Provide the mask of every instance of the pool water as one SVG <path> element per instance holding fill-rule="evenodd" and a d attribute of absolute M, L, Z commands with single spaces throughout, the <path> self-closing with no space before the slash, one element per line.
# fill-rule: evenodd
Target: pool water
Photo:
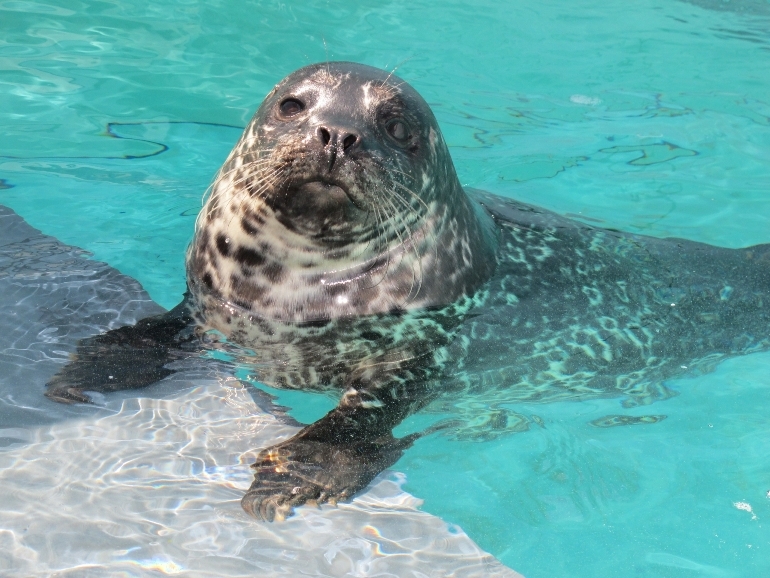
<path fill-rule="evenodd" d="M 658 237 L 681 237 L 732 248 L 770 241 L 770 3 L 763 0 L 640 1 L 442 2 L 275 3 L 223 1 L 93 2 L 0 0 L 0 113 L 4 137 L 0 143 L 0 201 L 45 234 L 85 250 L 137 281 L 165 308 L 177 304 L 184 289 L 184 253 L 205 188 L 261 100 L 278 80 L 300 66 L 329 58 L 397 69 L 433 106 L 463 184 L 532 203 L 590 223 Z M 647 407 L 624 410 L 617 399 L 510 406 L 530 425 L 527 431 L 488 442 L 457 441 L 437 435 L 421 439 L 393 468 L 406 476 L 403 488 L 424 502 L 421 509 L 460 527 L 483 549 L 527 577 L 770 576 L 770 353 L 758 353 L 721 363 L 714 372 L 666 383 L 679 395 Z M 324 396 L 278 395 L 299 420 L 310 420 L 329 406 Z M 609 414 L 667 416 L 655 423 L 597 427 L 590 422 Z M 163 559 L 130 571 L 174 573 L 178 567 Z M 35 443 L 53 443 L 67 432 L 57 429 L 47 438 L 21 437 Z M 214 410 L 204 404 L 197 421 Z M 351 575 L 375 575 L 360 567 Z"/>

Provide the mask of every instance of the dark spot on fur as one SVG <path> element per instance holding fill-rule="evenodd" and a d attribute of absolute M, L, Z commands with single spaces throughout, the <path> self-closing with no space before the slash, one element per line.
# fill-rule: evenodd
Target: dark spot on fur
<path fill-rule="evenodd" d="M 252 281 L 248 281 L 244 279 L 236 274 L 231 274 L 230 281 L 234 295 L 238 300 L 236 303 L 249 310 L 254 302 L 260 302 L 266 292 L 266 288 Z M 246 303 L 246 305 L 241 305 L 241 303 Z"/>
<path fill-rule="evenodd" d="M 258 318 L 255 322 L 259 328 L 265 335 L 272 336 L 276 333 L 275 332 L 272 325 Z"/>
<path fill-rule="evenodd" d="M 253 226 L 259 226 L 265 224 L 265 214 L 264 207 L 259 207 L 255 210 L 247 209 L 243 218 L 248 219 Z"/>
<path fill-rule="evenodd" d="M 365 331 L 361 333 L 361 337 L 364 339 L 371 341 L 376 341 L 380 339 L 382 337 L 380 333 L 373 331 Z"/>
<path fill-rule="evenodd" d="M 329 296 L 335 297 L 344 293 L 347 289 L 346 285 L 343 283 L 336 285 L 331 285 L 326 287 L 326 291 Z"/>
<path fill-rule="evenodd" d="M 276 262 L 272 262 L 265 266 L 262 270 L 263 275 L 268 279 L 274 283 L 279 283 L 283 277 L 285 273 L 284 267 L 280 264 Z"/>
<path fill-rule="evenodd" d="M 212 277 L 209 273 L 205 273 L 202 278 L 202 280 L 205 285 L 208 289 L 212 289 L 213 285 L 213 281 Z"/>
<path fill-rule="evenodd" d="M 370 270 L 375 270 L 387 265 L 389 261 L 390 260 L 386 257 L 381 256 L 376 259 L 372 264 L 370 268 Z"/>
<path fill-rule="evenodd" d="M 245 217 L 241 219 L 241 228 L 249 235 L 253 236 L 258 233 L 258 229 L 253 225 L 252 226 L 251 222 Z"/>
<path fill-rule="evenodd" d="M 299 327 L 317 328 L 321 328 L 326 326 L 330 323 L 330 319 L 321 319 L 317 320 L 311 321 L 306 321 L 298 324 Z"/>
<path fill-rule="evenodd" d="M 251 249 L 244 247 L 239 247 L 233 257 L 238 263 L 253 266 L 258 266 L 264 264 L 264 257 L 259 253 Z"/>
<path fill-rule="evenodd" d="M 390 315 L 395 317 L 399 317 L 403 316 L 406 312 L 406 310 L 400 307 L 397 307 L 397 306 L 390 309 L 389 312 Z"/>
<path fill-rule="evenodd" d="M 224 256 L 229 255 L 230 247 L 227 238 L 222 234 L 218 234 L 216 241 L 216 246 L 219 252 Z"/>

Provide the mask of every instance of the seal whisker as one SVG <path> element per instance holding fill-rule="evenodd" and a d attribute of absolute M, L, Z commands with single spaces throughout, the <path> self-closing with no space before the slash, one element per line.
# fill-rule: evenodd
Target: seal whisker
<path fill-rule="evenodd" d="M 328 46 L 324 36 L 322 34 L 322 41 L 324 46 L 326 57 L 326 69 L 327 77 L 331 79 L 330 64 Z"/>
<path fill-rule="evenodd" d="M 366 285 L 366 287 L 371 288 L 378 286 L 385 278 L 389 270 L 391 259 L 391 252 L 385 248 L 386 260 L 382 274 L 379 279 L 374 283 Z M 378 230 L 384 228 L 381 213 L 382 210 L 378 203 L 374 203 L 374 207 Z M 375 237 L 378 244 L 376 250 L 378 253 L 382 253 L 385 240 L 381 234 Z M 369 272 L 374 269 L 377 264 L 377 260 L 373 259 L 368 269 Z"/>
<path fill-rule="evenodd" d="M 394 67 L 390 72 L 386 78 L 381 82 L 381 88 L 385 88 L 385 87 L 390 79 L 401 66 L 412 59 L 413 59 L 413 56 L 410 56 L 400 62 L 396 65 Z"/>
<path fill-rule="evenodd" d="M 402 238 L 401 243 L 407 249 L 410 245 L 417 264 L 412 264 L 413 282 L 407 295 L 411 296 L 415 282 L 419 285 L 417 290 L 412 298 L 416 297 L 422 288 L 423 278 L 422 260 L 417 245 L 414 240 L 415 223 L 421 220 L 423 216 L 417 211 L 413 205 L 392 189 L 383 186 L 383 192 L 387 195 L 386 198 L 398 217 L 409 241 L 408 245 Z M 428 212 L 429 206 L 407 186 L 397 180 L 393 175 L 389 173 L 389 181 L 392 185 L 397 186 L 408 193 L 412 199 L 416 199 Z M 399 202 L 404 208 L 407 214 L 411 214 L 413 219 L 407 220 L 394 204 L 392 198 Z M 389 166 L 389 172 L 400 174 L 411 181 L 411 177 L 407 172 Z M 376 163 L 383 170 L 387 170 L 380 162 Z M 436 242 L 435 246 L 437 251 L 438 244 Z"/>
<path fill-rule="evenodd" d="M 405 234 L 405 238 L 399 231 L 399 225 L 395 226 L 393 230 L 399 241 L 399 247 L 403 247 L 399 263 L 403 262 L 411 247 L 415 255 L 415 259 L 419 262 L 420 258 L 416 250 L 411 228 L 406 221 L 403 215 L 387 195 L 390 191 L 384 188 L 381 192 L 383 193 L 382 201 L 386 202 L 392 210 L 391 217 L 396 219 L 401 226 Z M 414 264 L 410 265 L 412 272 L 412 281 L 409 289 L 406 293 L 404 300 L 400 305 L 404 305 L 409 301 L 416 282 L 417 282 Z M 392 249 L 388 251 L 389 258 L 392 251 Z M 419 293 L 419 288 L 416 294 Z"/>
<path fill-rule="evenodd" d="M 366 238 L 366 243 L 361 250 L 362 255 L 374 244 L 374 248 L 373 250 L 375 254 L 381 254 L 384 240 L 380 232 L 382 228 L 382 219 L 380 213 L 380 206 L 375 202 L 372 207 L 372 211 L 367 212 L 367 215 L 364 221 L 364 224 L 368 223 L 370 216 L 375 220 L 370 234 Z M 371 265 L 368 267 L 367 271 L 375 267 L 376 263 L 376 260 L 371 260 Z"/>
<path fill-rule="evenodd" d="M 283 169 L 281 167 L 271 170 L 265 175 L 260 175 L 262 179 L 259 189 L 253 192 L 249 187 L 245 188 L 249 195 L 243 195 L 238 207 L 238 210 L 233 212 L 233 214 L 228 223 L 227 227 L 229 228 L 236 214 L 243 214 L 243 204 L 251 199 L 255 198 L 260 199 L 262 194 L 279 180 Z M 245 176 L 241 181 L 247 180 Z"/>
<path fill-rule="evenodd" d="M 232 172 L 244 168 L 249 163 L 231 166 L 236 160 L 256 155 L 258 157 L 256 160 L 264 160 L 265 162 L 269 162 L 269 157 L 265 157 L 259 158 L 259 156 L 262 152 L 271 152 L 271 149 L 252 149 L 245 152 L 240 152 L 236 154 L 231 153 L 221 168 L 217 171 L 211 184 L 207 190 L 208 191 L 217 181 L 227 177 Z"/>
<path fill-rule="evenodd" d="M 409 247 L 403 240 L 402 244 L 407 252 L 410 246 L 414 255 L 417 267 L 419 270 L 419 276 L 415 268 L 415 264 L 411 265 L 413 276 L 412 283 L 405 299 L 405 303 L 411 296 L 416 282 L 419 285 L 413 297 L 417 296 L 422 286 L 422 277 L 423 273 L 422 266 L 422 260 L 416 243 L 414 239 L 414 231 L 401 212 L 397 208 L 391 199 L 395 198 L 405 206 L 407 212 L 415 210 L 408 203 L 393 191 L 385 189 L 383 192 L 391 196 L 384 199 L 392 206 L 406 233 Z"/>
<path fill-rule="evenodd" d="M 254 177 L 249 171 L 257 166 L 261 166 L 262 161 L 269 166 L 269 159 L 261 159 L 259 162 L 249 163 L 235 167 L 227 171 L 220 171 L 220 172 L 204 194 L 204 198 L 211 191 L 218 186 L 229 176 L 237 171 L 248 171 L 243 177 L 229 183 L 227 189 L 231 190 L 245 180 Z M 217 191 L 212 195 L 210 204 L 207 208 L 206 216 L 209 216 L 221 207 L 221 200 L 224 196 L 224 191 Z"/>
<path fill-rule="evenodd" d="M 416 199 L 425 207 L 428 212 L 430 211 L 430 207 L 415 193 L 397 181 L 392 182 L 401 189 L 401 190 L 410 194 L 412 199 Z M 438 251 L 439 243 L 436 242 L 436 232 L 434 228 L 429 226 L 428 229 L 428 233 L 432 241 L 433 251 L 434 249 L 435 258 L 438 259 Z M 403 198 L 399 195 L 395 195 L 399 198 Z"/>
<path fill-rule="evenodd" d="M 260 187 L 273 176 L 283 170 L 283 167 L 273 167 L 272 169 L 266 172 L 248 172 L 241 177 L 229 183 L 229 189 L 231 190 L 236 189 L 240 185 L 247 181 L 260 181 Z M 256 196 L 251 192 L 252 188 L 247 186 L 245 190 L 249 192 L 249 196 Z"/>
<path fill-rule="evenodd" d="M 429 205 L 416 193 L 407 186 L 391 176 L 390 182 L 397 186 L 410 195 L 410 197 L 417 201 L 423 206 L 426 211 L 430 211 Z M 393 166 L 386 166 L 377 160 L 373 161 L 384 171 L 388 173 L 394 173 L 402 175 L 410 181 L 413 179 L 411 175 Z"/>
<path fill-rule="evenodd" d="M 281 176 L 285 171 L 284 167 L 279 167 L 265 173 L 259 173 L 259 179 L 260 183 L 258 187 L 254 188 L 247 186 L 246 189 L 250 198 L 254 198 L 261 199 L 267 190 L 275 185 L 275 183 L 279 181 Z"/>
<path fill-rule="evenodd" d="M 430 206 L 415 192 L 405 185 L 397 181 L 393 180 L 393 184 L 398 187 L 404 192 L 408 194 L 410 198 L 418 202 L 426 211 L 430 211 Z"/>
<path fill-rule="evenodd" d="M 248 174 L 245 176 L 252 176 L 255 174 L 249 172 L 256 168 L 259 168 L 265 166 L 271 166 L 275 164 L 271 158 L 267 157 L 258 158 L 233 167 L 217 176 L 215 182 L 224 180 L 234 173 L 239 172 L 244 172 Z M 246 158 L 244 154 L 243 158 Z"/>

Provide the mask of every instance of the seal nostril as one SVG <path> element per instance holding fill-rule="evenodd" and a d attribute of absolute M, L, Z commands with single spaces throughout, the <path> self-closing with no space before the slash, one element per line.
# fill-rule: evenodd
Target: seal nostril
<path fill-rule="evenodd" d="M 329 132 L 326 128 L 322 127 L 318 128 L 318 133 L 321 139 L 324 146 L 328 145 L 331 139 L 331 136 Z"/>
<path fill-rule="evenodd" d="M 349 134 L 351 135 L 346 136 L 344 140 L 343 141 L 343 150 L 346 150 L 352 146 L 358 141 L 358 137 L 355 135 Z"/>

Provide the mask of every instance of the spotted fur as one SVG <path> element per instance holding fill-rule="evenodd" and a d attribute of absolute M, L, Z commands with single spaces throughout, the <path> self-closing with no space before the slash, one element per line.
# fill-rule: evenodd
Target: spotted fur
<path fill-rule="evenodd" d="M 450 347 L 452 363 L 446 372 L 447 390 L 455 387 L 491 409 L 518 401 L 550 401 L 611 396 L 623 396 L 625 406 L 645 405 L 674 395 L 663 383 L 669 378 L 708 370 L 725 357 L 770 348 L 770 245 L 761 245 L 738 250 L 726 249 L 679 239 L 656 239 L 583 225 L 539 208 L 472 190 L 470 194 L 487 208 L 502 232 L 496 272 L 486 286 L 486 300 L 478 302 Z"/>

